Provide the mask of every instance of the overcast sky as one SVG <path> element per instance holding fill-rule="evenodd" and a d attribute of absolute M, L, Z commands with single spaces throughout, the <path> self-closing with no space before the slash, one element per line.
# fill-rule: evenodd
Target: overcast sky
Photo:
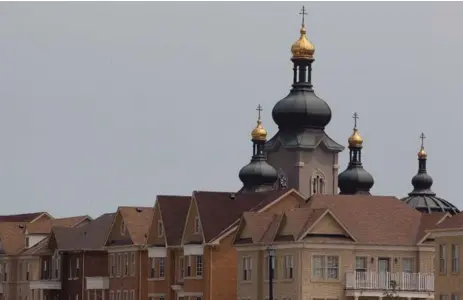
<path fill-rule="evenodd" d="M 410 179 L 417 171 L 417 154 L 420 144 L 419 136 L 422 131 L 427 135 L 428 170 L 434 179 L 433 189 L 440 196 L 463 208 L 463 201 L 460 197 L 463 159 L 458 153 L 463 147 L 462 127 L 463 3 L 459 2 L 282 2 L 122 3 L 59 2 L 49 3 L 1 3 L 0 8 L 0 184 L 1 214 L 45 210 L 57 216 L 88 214 L 93 216 L 115 210 L 118 205 L 152 206 L 157 194 L 191 194 L 192 190 L 235 191 L 240 188 L 238 170 L 249 161 L 252 151 L 249 133 L 255 124 L 257 103 L 264 106 L 263 122 L 272 136 L 277 129 L 271 117 L 272 106 L 288 93 L 293 78 L 289 47 L 299 36 L 301 4 L 308 8 L 307 33 L 316 48 L 313 78 L 316 93 L 331 105 L 333 117 L 326 131 L 333 138 L 345 146 L 352 129 L 352 112 L 359 112 L 359 131 L 364 138 L 364 166 L 375 178 L 374 194 L 403 196 L 412 190 Z M 341 171 L 345 168 L 348 158 L 346 150 L 340 155 Z"/>

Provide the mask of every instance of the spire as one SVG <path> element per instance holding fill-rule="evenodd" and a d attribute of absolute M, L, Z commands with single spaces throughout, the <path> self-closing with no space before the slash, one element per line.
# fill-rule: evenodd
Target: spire
<path fill-rule="evenodd" d="M 370 194 L 370 190 L 374 184 L 374 180 L 371 174 L 369 173 L 363 168 L 361 158 L 363 144 L 363 140 L 358 131 L 357 126 L 357 121 L 359 117 L 356 111 L 353 115 L 354 123 L 353 134 L 348 138 L 349 150 L 349 163 L 346 170 L 339 174 L 338 179 L 338 185 L 340 190 L 340 194 Z"/>
<path fill-rule="evenodd" d="M 417 155 L 418 157 L 418 172 L 412 179 L 412 184 L 414 188 L 412 192 L 408 194 L 411 195 L 424 194 L 429 195 L 436 195 L 431 189 L 432 183 L 433 185 L 433 180 L 431 176 L 427 172 L 426 161 L 427 163 L 427 154 L 424 148 L 424 139 L 427 137 L 422 132 L 420 136 L 421 142 L 421 146 L 419 151 Z"/>
<path fill-rule="evenodd" d="M 293 59 L 313 59 L 314 52 L 315 50 L 313 45 L 308 39 L 306 35 L 305 20 L 305 15 L 307 15 L 307 13 L 304 6 L 302 6 L 301 12 L 298 14 L 302 15 L 302 22 L 300 32 L 300 36 L 298 40 L 294 43 L 293 44 L 291 48 L 291 51 L 293 55 Z"/>
<path fill-rule="evenodd" d="M 272 166 L 267 163 L 264 149 L 266 141 L 267 133 L 265 129 L 262 125 L 261 116 L 262 106 L 259 104 L 257 108 L 258 113 L 257 126 L 252 130 L 251 134 L 253 145 L 253 154 L 250 163 L 242 168 L 239 173 L 239 178 L 243 183 L 243 187 L 242 191 L 247 192 L 256 192 L 272 190 L 275 182 L 277 179 L 277 172 Z"/>

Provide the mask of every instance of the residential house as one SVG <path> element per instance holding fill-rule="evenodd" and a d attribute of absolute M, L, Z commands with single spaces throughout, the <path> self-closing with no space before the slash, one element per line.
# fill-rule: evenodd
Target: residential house
<path fill-rule="evenodd" d="M 236 262 L 237 256 L 236 251 L 232 246 L 233 234 L 237 227 L 241 214 L 246 211 L 270 211 L 278 213 L 299 205 L 304 202 L 304 198 L 297 192 L 293 189 L 276 191 L 248 193 L 235 193 L 195 191 L 192 195 L 181 239 L 182 252 L 176 254 L 174 284 L 170 286 L 175 292 L 175 296 L 171 300 L 236 300 Z"/>
<path fill-rule="evenodd" d="M 35 262 L 30 269 L 29 291 L 32 299 L 83 299 L 104 299 L 104 286 L 96 290 L 98 286 L 88 282 L 93 280 L 100 284 L 105 280 L 101 280 L 107 273 L 107 253 L 104 247 L 104 243 L 113 218 L 115 214 L 105 214 L 84 225 L 70 228 L 60 227 L 54 227 L 50 235 L 45 239 L 23 252 L 23 256 L 27 256 Z M 106 279 L 106 289 L 108 284 Z"/>
<path fill-rule="evenodd" d="M 429 231 L 430 237 L 434 242 L 436 253 L 434 260 L 435 266 L 435 288 L 436 298 L 440 300 L 459 300 L 463 295 L 462 285 L 463 279 L 463 270 L 461 261 L 463 245 L 463 213 L 459 213 L 445 220 Z"/>
<path fill-rule="evenodd" d="M 10 261 L 15 261 L 15 268 L 16 274 L 10 278 L 9 284 L 10 290 L 14 289 L 18 298 L 27 299 L 34 296 L 30 288 L 30 281 L 39 279 L 41 277 L 45 276 L 44 272 L 40 271 L 41 259 L 39 254 L 43 247 L 47 242 L 50 234 L 53 228 L 77 228 L 89 223 L 92 219 L 88 216 L 78 216 L 73 217 L 41 220 L 29 223 L 24 226 L 24 233 L 21 237 L 24 239 L 23 248 L 20 252 L 15 255 L 10 255 Z M 44 271 L 49 273 L 53 264 L 49 264 L 48 269 Z M 37 295 L 39 294 L 38 290 Z"/>
<path fill-rule="evenodd" d="M 183 250 L 181 246 L 181 240 L 187 214 L 190 206 L 191 196 L 169 196 L 159 195 L 155 203 L 152 222 L 149 230 L 147 242 L 148 250 L 148 267 L 147 276 L 148 284 L 147 288 L 148 294 L 148 300 L 161 300 L 176 299 L 176 294 L 172 287 L 176 285 L 178 277 L 175 271 L 175 263 L 183 254 Z"/>
<path fill-rule="evenodd" d="M 273 271 L 273 299 L 285 300 L 334 299 L 383 298 L 385 291 L 391 292 L 395 286 L 396 296 L 411 299 L 430 299 L 434 297 L 434 285 L 433 264 L 434 246 L 426 231 L 449 217 L 447 213 L 422 214 L 394 197 L 361 195 L 314 195 L 302 206 L 282 213 L 262 212 L 250 212 L 244 213 L 234 239 L 234 245 L 238 251 L 237 271 L 238 281 L 238 299 L 257 300 L 269 298 L 270 264 Z M 270 252 L 273 247 L 275 255 Z"/>
<path fill-rule="evenodd" d="M 147 292 L 148 258 L 147 251 L 145 245 L 153 214 L 153 207 L 119 207 L 115 216 L 105 243 L 109 258 L 109 300 L 125 300 L 146 299 Z"/>

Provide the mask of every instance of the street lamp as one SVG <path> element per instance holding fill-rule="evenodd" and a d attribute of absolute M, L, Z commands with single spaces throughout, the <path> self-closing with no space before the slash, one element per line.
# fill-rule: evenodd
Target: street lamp
<path fill-rule="evenodd" d="M 275 255 L 275 248 L 271 245 L 270 244 L 267 248 L 268 254 L 268 267 L 269 273 L 268 271 L 269 276 L 268 281 L 269 279 L 269 290 L 268 292 L 269 296 L 269 300 L 273 300 L 273 278 L 274 276 L 273 271 L 274 271 L 273 267 L 273 263 Z"/>

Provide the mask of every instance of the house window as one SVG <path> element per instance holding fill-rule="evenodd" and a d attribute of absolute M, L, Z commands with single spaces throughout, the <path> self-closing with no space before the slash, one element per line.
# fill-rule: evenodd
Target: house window
<path fill-rule="evenodd" d="M 272 278 L 275 279 L 275 257 L 273 256 L 267 256 L 265 260 L 265 276 L 264 280 L 269 280 L 270 273 L 269 272 L 269 267 L 270 259 L 271 257 L 272 274 Z"/>
<path fill-rule="evenodd" d="M 112 291 L 110 291 L 109 296 L 109 300 L 114 300 L 114 292 Z"/>
<path fill-rule="evenodd" d="M 314 255 L 312 259 L 312 276 L 317 279 L 339 279 L 339 256 L 332 256 Z"/>
<path fill-rule="evenodd" d="M 130 299 L 128 300 L 135 300 L 135 290 L 131 290 L 130 293 Z"/>
<path fill-rule="evenodd" d="M 8 281 L 8 265 L 7 263 L 3 263 L 4 275 L 3 279 L 5 282 Z"/>
<path fill-rule="evenodd" d="M 76 294 L 75 296 L 75 300 L 79 300 L 79 294 Z"/>
<path fill-rule="evenodd" d="M 157 233 L 158 231 L 158 237 L 162 237 L 164 233 L 163 228 L 163 224 L 161 220 L 158 220 Z"/>
<path fill-rule="evenodd" d="M 117 292 L 116 300 L 121 300 L 121 292 L 119 289 Z"/>
<path fill-rule="evenodd" d="M 124 221 L 121 221 L 120 228 L 120 232 L 123 237 L 125 235 L 126 227 Z"/>
<path fill-rule="evenodd" d="M 451 247 L 452 261 L 452 272 L 454 273 L 459 272 L 459 245 L 454 244 L 453 243 Z"/>
<path fill-rule="evenodd" d="M 187 272 L 186 276 L 189 277 L 192 275 L 191 268 L 192 270 L 191 261 L 191 256 L 187 256 L 185 257 L 187 264 L 187 269 L 186 267 Z"/>
<path fill-rule="evenodd" d="M 356 272 L 366 272 L 367 270 L 367 257 L 356 257 Z"/>
<path fill-rule="evenodd" d="M 23 273 L 22 275 L 23 268 L 23 264 L 24 263 L 20 262 L 18 264 L 18 273 L 19 281 L 22 281 Z"/>
<path fill-rule="evenodd" d="M 151 263 L 150 264 L 150 272 L 149 274 L 150 278 L 154 278 L 155 276 L 155 258 L 150 258 Z"/>
<path fill-rule="evenodd" d="M 78 257 L 76 257 L 76 278 L 79 278 L 80 276 L 80 261 Z"/>
<path fill-rule="evenodd" d="M 457 294 L 452 294 L 451 296 L 451 300 L 459 300 L 459 295 Z"/>
<path fill-rule="evenodd" d="M 284 258 L 284 279 L 293 279 L 293 271 L 294 265 L 293 256 L 291 255 L 285 255 Z"/>
<path fill-rule="evenodd" d="M 131 276 L 134 276 L 136 271 L 135 258 L 135 252 L 131 252 L 130 254 L 131 258 L 130 257 L 131 261 Z"/>
<path fill-rule="evenodd" d="M 185 260 L 183 256 L 182 256 L 180 257 L 179 258 L 179 270 L 178 268 L 179 274 L 179 280 L 182 281 L 183 281 L 184 277 Z"/>
<path fill-rule="evenodd" d="M 122 275 L 123 261 L 123 254 L 121 253 L 116 255 L 118 255 L 118 260 L 117 272 L 118 274 L 116 275 L 120 277 Z"/>
<path fill-rule="evenodd" d="M 318 170 L 312 177 L 311 184 L 312 190 L 312 194 L 321 194 L 325 193 L 325 178 Z"/>
<path fill-rule="evenodd" d="M 72 261 L 73 260 L 69 259 L 69 279 L 72 279 L 73 277 L 73 273 L 72 269 L 73 271 L 72 265 Z"/>
<path fill-rule="evenodd" d="M 30 279 L 30 266 L 29 262 L 26 262 L 26 280 L 29 281 Z"/>
<path fill-rule="evenodd" d="M 124 276 L 128 276 L 129 272 L 128 271 L 129 264 L 128 257 L 128 253 L 125 253 L 124 256 Z"/>
<path fill-rule="evenodd" d="M 109 272 L 110 276 L 110 277 L 114 277 L 115 275 L 115 270 L 116 268 L 115 263 L 116 263 L 114 254 L 110 254 L 109 256 L 109 260 L 110 274 Z"/>
<path fill-rule="evenodd" d="M 29 237 L 25 237 L 25 247 L 28 248 L 30 247 L 30 242 Z"/>
<path fill-rule="evenodd" d="M 123 300 L 128 300 L 128 291 L 124 291 L 123 294 Z"/>
<path fill-rule="evenodd" d="M 439 244 L 439 267 L 440 273 L 446 273 L 446 245 L 441 244 L 440 246 Z"/>
<path fill-rule="evenodd" d="M 197 216 L 195 217 L 194 226 L 194 232 L 195 234 L 199 234 L 201 231 L 201 226 L 199 216 Z"/>
<path fill-rule="evenodd" d="M 406 273 L 413 273 L 413 269 L 414 259 L 412 258 L 402 258 L 402 271 Z"/>
<path fill-rule="evenodd" d="M 159 276 L 160 278 L 164 278 L 165 276 L 165 261 L 163 257 L 159 258 Z"/>
<path fill-rule="evenodd" d="M 196 258 L 196 276 L 202 276 L 203 274 L 203 256 L 201 255 L 197 255 Z"/>
<path fill-rule="evenodd" d="M 439 299 L 442 300 L 448 300 L 448 295 L 440 295 Z"/>
<path fill-rule="evenodd" d="M 249 281 L 251 280 L 252 272 L 252 258 L 250 257 L 243 257 L 242 264 L 243 271 L 242 278 L 243 281 Z"/>

